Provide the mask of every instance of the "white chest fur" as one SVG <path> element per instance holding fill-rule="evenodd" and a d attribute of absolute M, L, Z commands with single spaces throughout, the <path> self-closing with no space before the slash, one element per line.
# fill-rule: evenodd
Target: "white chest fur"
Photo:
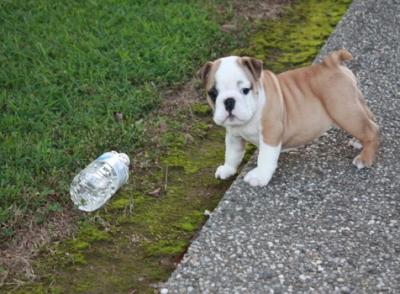
<path fill-rule="evenodd" d="M 257 104 L 257 110 L 250 121 L 245 125 L 234 127 L 230 127 L 226 130 L 234 136 L 237 136 L 242 138 L 248 142 L 252 143 L 258 147 L 259 145 L 259 141 L 262 129 L 261 124 L 261 120 L 262 110 L 266 102 L 266 98 L 264 90 L 262 86 L 259 91 L 259 99 Z"/>
<path fill-rule="evenodd" d="M 252 121 L 244 126 L 237 127 L 233 127 L 228 130 L 234 136 L 240 137 L 249 142 L 257 146 L 259 145 L 259 137 L 261 133 L 260 122 L 260 120 L 254 118 Z"/>

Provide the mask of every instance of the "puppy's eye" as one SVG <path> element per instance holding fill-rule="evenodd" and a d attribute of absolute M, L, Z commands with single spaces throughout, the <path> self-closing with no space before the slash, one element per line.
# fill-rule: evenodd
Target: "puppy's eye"
<path fill-rule="evenodd" d="M 242 94 L 247 95 L 250 91 L 252 89 L 248 88 L 242 88 L 241 90 Z"/>
<path fill-rule="evenodd" d="M 215 102 L 218 95 L 218 90 L 214 87 L 208 91 L 208 94 L 212 101 Z"/>

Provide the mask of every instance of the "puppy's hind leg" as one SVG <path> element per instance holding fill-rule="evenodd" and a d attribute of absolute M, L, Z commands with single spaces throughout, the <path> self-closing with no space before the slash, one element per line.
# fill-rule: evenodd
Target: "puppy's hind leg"
<path fill-rule="evenodd" d="M 379 129 L 376 123 L 369 119 L 365 112 L 361 107 L 357 109 L 353 109 L 352 113 L 348 113 L 352 115 L 352 119 L 345 119 L 340 122 L 336 122 L 339 126 L 354 136 L 360 143 L 353 145 L 355 147 L 362 147 L 361 153 L 354 158 L 353 163 L 358 169 L 366 167 L 371 167 L 375 158 L 375 154 L 377 150 L 379 143 Z"/>
<path fill-rule="evenodd" d="M 361 143 L 362 149 L 361 153 L 354 158 L 353 163 L 358 169 L 366 167 L 371 167 L 375 158 L 375 154 L 379 144 L 379 128 L 372 118 L 372 114 L 365 104 L 355 95 L 357 97 L 349 97 L 348 93 L 343 93 L 336 93 L 344 95 L 335 101 L 329 96 L 325 101 L 327 110 L 335 124 L 351 134 Z"/>
<path fill-rule="evenodd" d="M 363 131 L 358 135 L 358 139 L 361 141 L 363 148 L 360 154 L 355 157 L 352 163 L 359 169 L 366 167 L 371 167 L 372 164 L 375 158 L 375 154 L 379 144 L 378 126 L 372 121 L 368 121 L 370 122 L 365 126 Z M 352 135 L 356 136 L 355 134 Z"/>
<path fill-rule="evenodd" d="M 357 88 L 357 94 L 359 101 L 361 105 L 360 114 L 357 119 L 361 119 L 360 123 L 362 123 L 364 131 L 358 135 L 359 137 L 354 136 L 360 140 L 360 142 L 355 141 L 354 148 L 360 147 L 363 148 L 362 152 L 354 158 L 353 163 L 358 169 L 365 167 L 370 167 L 375 159 L 375 154 L 379 144 L 379 129 L 378 125 L 374 121 L 375 117 L 368 107 L 364 98 L 360 90 Z M 368 116 L 367 120 L 365 116 Z"/>

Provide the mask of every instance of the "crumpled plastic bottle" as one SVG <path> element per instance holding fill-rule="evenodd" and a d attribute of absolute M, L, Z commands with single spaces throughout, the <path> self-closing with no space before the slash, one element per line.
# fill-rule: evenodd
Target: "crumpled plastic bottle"
<path fill-rule="evenodd" d="M 80 173 L 76 175 L 71 184 L 70 191 L 71 198 L 75 205 L 81 210 L 89 212 L 93 211 L 103 206 L 120 187 L 127 182 L 129 175 L 129 167 L 130 161 L 128 156 L 123 153 L 119 153 L 115 151 L 111 151 L 103 154 L 91 163 L 84 169 Z"/>

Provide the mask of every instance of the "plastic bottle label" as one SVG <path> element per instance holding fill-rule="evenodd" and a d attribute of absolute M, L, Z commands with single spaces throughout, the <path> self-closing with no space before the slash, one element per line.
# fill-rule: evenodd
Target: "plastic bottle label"
<path fill-rule="evenodd" d="M 118 158 L 118 153 L 108 152 L 106 152 L 96 159 L 96 161 L 100 161 L 108 163 L 113 169 L 116 173 L 119 180 L 118 187 L 119 188 L 124 184 L 125 184 L 128 178 L 127 166 Z"/>

